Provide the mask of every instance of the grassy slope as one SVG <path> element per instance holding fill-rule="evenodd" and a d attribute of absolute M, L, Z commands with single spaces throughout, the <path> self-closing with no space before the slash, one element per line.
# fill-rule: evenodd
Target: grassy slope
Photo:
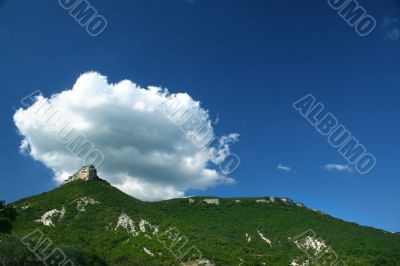
<path fill-rule="evenodd" d="M 173 226 L 190 240 L 185 248 L 195 245 L 204 256 L 218 265 L 238 265 L 242 258 L 246 265 L 260 265 L 263 261 L 267 265 L 288 265 L 294 257 L 306 257 L 287 237 L 293 237 L 311 229 L 338 253 L 336 254 L 349 265 L 400 265 L 400 235 L 395 234 L 346 222 L 305 208 L 291 206 L 283 204 L 256 203 L 254 199 L 241 199 L 240 204 L 231 199 L 220 199 L 221 205 L 210 205 L 200 201 L 204 198 L 194 198 L 195 202 L 189 205 L 188 199 L 176 199 L 152 203 L 139 201 L 123 193 L 105 182 L 97 181 L 86 182 L 75 181 L 54 190 L 12 203 L 18 208 L 19 216 L 13 232 L 14 236 L 20 237 L 38 228 L 57 245 L 67 246 L 83 251 L 87 254 L 96 254 L 111 265 L 178 265 L 177 259 L 153 236 L 151 240 L 142 235 L 133 238 L 123 230 L 114 230 L 120 213 L 127 213 L 135 222 L 142 218 L 159 227 L 162 232 Z M 44 213 L 52 209 L 61 209 L 63 205 L 67 212 L 62 220 L 55 219 L 55 227 L 46 227 L 36 222 Z M 88 195 L 101 203 L 87 207 L 85 212 L 77 212 L 74 200 Z M 272 241 L 272 248 L 261 240 L 257 233 L 258 230 Z M 143 246 L 155 253 L 153 257 L 143 252 Z M 245 237 L 246 232 L 253 237 L 249 244 Z M 25 204 L 29 204 L 29 208 L 21 209 Z"/>

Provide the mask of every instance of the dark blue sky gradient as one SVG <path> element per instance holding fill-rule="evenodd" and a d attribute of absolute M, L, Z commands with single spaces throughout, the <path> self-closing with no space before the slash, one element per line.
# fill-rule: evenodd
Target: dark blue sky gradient
<path fill-rule="evenodd" d="M 0 198 L 11 201 L 49 190 L 56 186 L 51 180 L 52 173 L 40 163 L 20 154 L 18 150 L 20 140 L 12 119 L 15 107 L 20 107 L 20 99 L 38 88 L 47 96 L 70 87 L 81 73 L 94 70 L 108 76 L 111 83 L 129 78 L 142 86 L 157 85 L 168 88 L 172 92 L 186 92 L 208 109 L 213 117 L 221 117 L 216 129 L 218 135 L 234 132 L 241 133 L 240 142 L 233 146 L 233 151 L 241 157 L 241 166 L 232 176 L 238 181 L 236 185 L 219 186 L 206 191 L 188 191 L 188 195 L 211 195 L 227 197 L 272 195 L 289 197 L 342 219 L 391 231 L 400 231 L 399 115 L 400 77 L 399 72 L 400 40 L 389 40 L 380 25 L 385 16 L 400 18 L 400 3 L 394 0 L 383 1 L 359 0 L 366 10 L 377 19 L 378 25 L 372 35 L 362 38 L 323 0 L 295 1 L 196 0 L 192 3 L 184 0 L 90 1 L 108 21 L 108 27 L 100 36 L 93 38 L 54 0 L 39 1 L 3 0 L 0 4 L 0 82 L 2 97 L 1 111 Z M 328 163 L 347 164 L 334 148 L 292 108 L 292 103 L 307 93 L 312 93 L 377 157 L 377 166 L 371 174 L 328 172 L 321 167 Z M 291 166 L 295 172 L 285 172 L 275 169 L 279 163 Z"/>

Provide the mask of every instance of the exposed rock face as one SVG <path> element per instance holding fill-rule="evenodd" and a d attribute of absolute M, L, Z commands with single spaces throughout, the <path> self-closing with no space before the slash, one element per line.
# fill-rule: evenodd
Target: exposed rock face
<path fill-rule="evenodd" d="M 269 196 L 270 202 L 275 203 L 276 201 L 275 197 L 270 196 L 270 198 Z"/>
<path fill-rule="evenodd" d="M 259 199 L 255 201 L 258 203 L 268 203 L 271 201 L 264 199 Z"/>
<path fill-rule="evenodd" d="M 87 181 L 99 179 L 98 175 L 97 177 L 97 172 L 94 166 L 92 165 L 87 165 L 89 166 L 84 166 L 80 169 L 73 175 L 68 178 L 64 183 L 66 183 L 77 180 L 82 180 Z"/>
<path fill-rule="evenodd" d="M 89 197 L 84 196 L 84 197 L 81 198 L 76 200 L 77 202 L 77 203 L 76 207 L 79 212 L 85 212 L 86 209 L 84 208 L 88 205 L 93 205 L 101 203 Z"/>
<path fill-rule="evenodd" d="M 60 221 L 64 216 L 66 211 L 64 207 L 63 206 L 61 210 L 54 209 L 47 212 L 43 214 L 41 218 L 34 221 L 41 223 L 45 226 L 54 226 L 53 220 L 52 220 L 54 216 L 58 215 Z"/>
<path fill-rule="evenodd" d="M 207 203 L 208 204 L 210 204 L 219 205 L 220 203 L 219 199 L 204 199 L 203 201 Z"/>

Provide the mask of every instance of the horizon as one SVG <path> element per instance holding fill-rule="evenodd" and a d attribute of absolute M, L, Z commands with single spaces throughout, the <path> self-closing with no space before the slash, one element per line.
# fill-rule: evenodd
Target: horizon
<path fill-rule="evenodd" d="M 162 199 L 151 201 L 138 199 L 133 196 L 128 194 L 114 186 L 108 183 L 111 187 L 112 186 L 117 189 L 121 192 L 137 200 L 150 203 L 155 202 L 160 202 L 179 199 L 201 198 L 208 199 L 206 198 L 227 199 L 259 199 L 268 198 L 283 199 L 287 199 L 291 201 L 295 204 L 303 204 L 302 202 L 286 196 L 278 195 L 258 195 L 260 196 L 255 195 L 250 197 L 238 196 L 223 197 L 211 195 L 193 195 L 166 199 Z M 328 213 L 324 212 L 324 210 L 318 210 L 310 207 L 312 206 L 303 205 L 303 208 L 309 209 L 315 212 L 319 212 L 322 214 L 330 216 L 336 219 L 342 220 L 341 218 L 335 217 Z M 384 229 L 370 226 L 361 224 L 354 222 L 356 224 L 360 226 L 369 227 L 384 231 L 390 233 L 400 233 L 400 232 L 391 232 Z M 55 189 L 59 188 L 68 183 L 63 182 L 58 185 L 59 186 L 52 189 L 43 193 L 49 192 Z M 99 176 L 98 179 L 84 181 L 85 182 L 89 182 L 98 180 L 103 181 L 107 181 Z M 12 204 L 17 201 L 26 200 L 26 198 L 25 198 L 22 198 L 8 204 Z M 28 198 L 32 196 L 41 195 L 39 194 L 31 195 L 27 197 Z M 69 182 L 78 181 L 83 181 L 82 180 L 73 180 Z M 89 166 L 90 165 L 85 165 L 80 168 Z M 349 220 L 345 222 L 350 222 Z"/>
<path fill-rule="evenodd" d="M 249 197 L 236 196 L 228 197 L 222 197 L 210 195 L 195 195 L 165 199 L 163 199 L 152 201 L 142 200 L 128 194 L 108 183 L 108 185 L 112 186 L 121 192 L 137 200 L 144 202 L 151 203 L 155 203 L 173 200 L 186 199 L 194 198 L 209 199 L 223 199 L 227 200 L 232 199 L 232 200 L 239 199 L 245 199 L 249 200 L 254 199 L 274 198 L 275 199 L 287 199 L 291 201 L 295 204 L 304 204 L 301 202 L 293 199 L 289 197 L 272 195 L 255 196 Z M 303 205 L 302 209 L 303 208 L 329 216 L 335 219 L 338 219 L 346 222 L 355 223 L 356 225 L 381 230 L 388 233 L 400 233 L 400 232 L 391 232 L 384 229 L 366 225 L 360 224 L 356 222 L 352 222 L 341 219 L 323 211 L 323 210 L 314 209 L 307 205 Z M 100 178 L 95 180 L 84 181 L 82 182 L 103 181 L 107 181 L 104 179 Z M 27 198 L 22 198 L 16 201 L 25 200 L 30 197 L 29 195 Z M 59 187 L 69 183 L 63 183 L 58 186 Z M 16 202 L 10 202 L 11 205 Z M 276 204 L 270 202 L 267 204 Z M 74 180 L 73 182 L 79 180 Z M 30 195 L 35 196 L 37 195 Z M 45 191 L 50 192 L 51 191 Z M 55 189 L 58 187 L 54 188 Z"/>
<path fill-rule="evenodd" d="M 4 0 L 0 2 L 0 32 L 4 38 L 0 45 L 2 57 L 0 84 L 3 89 L 1 111 L 3 148 L 0 157 L 0 199 L 8 203 L 58 187 L 62 181 L 89 162 L 95 165 L 99 176 L 123 192 L 138 199 L 151 201 L 199 196 L 226 198 L 254 198 L 266 195 L 286 197 L 343 220 L 392 232 L 400 232 L 398 149 L 400 145 L 399 104 L 399 78 L 397 65 L 400 58 L 400 2 L 396 0 L 379 3 L 369 0 L 358 1 L 364 12 L 361 20 L 347 19 L 342 8 L 334 6 L 335 1 L 292 2 L 244 1 L 173 0 L 169 1 L 97 1 L 90 4 L 97 11 L 90 22 L 81 23 L 86 18 L 62 1 L 32 3 Z M 61 133 L 63 127 L 75 132 L 76 139 Z"/>

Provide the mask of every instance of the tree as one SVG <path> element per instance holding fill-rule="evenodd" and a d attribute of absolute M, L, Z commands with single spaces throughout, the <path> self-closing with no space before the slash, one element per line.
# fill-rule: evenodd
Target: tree
<path fill-rule="evenodd" d="M 4 201 L 0 201 L 0 234 L 8 234 L 10 233 L 12 228 L 12 224 L 16 219 L 17 213 L 15 209 L 9 206 L 6 206 Z"/>

